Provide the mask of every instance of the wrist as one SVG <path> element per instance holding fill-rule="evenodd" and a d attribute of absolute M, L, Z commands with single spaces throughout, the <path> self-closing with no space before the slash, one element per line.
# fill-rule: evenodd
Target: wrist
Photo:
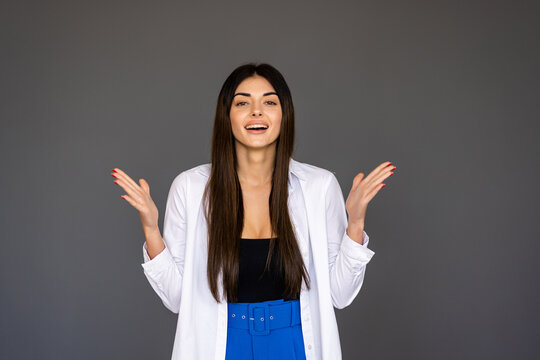
<path fill-rule="evenodd" d="M 349 221 L 348 224 L 348 229 L 358 230 L 359 229 L 363 231 L 364 227 L 364 222 L 362 221 L 355 222 Z"/>
<path fill-rule="evenodd" d="M 149 236 L 159 234 L 160 236 L 160 231 L 158 226 L 148 226 L 150 227 L 143 226 L 143 231 L 146 236 L 151 235 Z"/>
<path fill-rule="evenodd" d="M 363 244 L 363 236 L 364 228 L 363 224 L 349 224 L 346 231 L 347 235 L 353 240 L 361 244 Z"/>

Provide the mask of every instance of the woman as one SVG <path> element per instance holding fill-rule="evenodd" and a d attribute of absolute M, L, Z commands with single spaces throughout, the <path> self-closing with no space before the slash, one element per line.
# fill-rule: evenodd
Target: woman
<path fill-rule="evenodd" d="M 336 176 L 330 171 L 292 159 L 294 143 L 294 110 L 289 88 L 280 72 L 268 64 L 246 64 L 235 69 L 226 80 L 219 94 L 213 131 L 211 163 L 198 166 L 180 173 L 172 183 L 167 200 L 162 239 L 158 226 L 158 211 L 151 197 L 148 183 L 142 178 L 138 184 L 119 168 L 113 169 L 114 181 L 128 193 L 123 198 L 139 211 L 146 240 L 143 246 L 143 270 L 152 287 L 168 309 L 179 314 L 172 359 L 342 359 L 334 308 L 348 307 L 358 293 L 363 281 L 366 266 L 375 252 L 367 248 L 369 238 L 364 230 L 367 205 L 383 186 L 382 182 L 397 168 L 388 162 L 382 163 L 366 177 L 361 172 L 355 177 L 346 205 Z"/>

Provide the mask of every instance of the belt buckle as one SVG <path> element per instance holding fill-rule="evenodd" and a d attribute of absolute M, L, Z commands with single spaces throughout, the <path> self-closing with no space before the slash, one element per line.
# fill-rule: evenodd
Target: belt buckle
<path fill-rule="evenodd" d="M 267 335 L 270 333 L 269 318 L 269 304 L 251 304 L 251 302 L 248 306 L 249 330 L 250 334 L 255 335 Z M 258 308 L 264 309 L 264 316 L 255 316 L 254 310 Z M 255 327 L 255 322 L 259 324 L 263 323 L 264 327 L 262 330 L 257 330 Z M 261 322 L 261 318 L 263 319 Z"/>

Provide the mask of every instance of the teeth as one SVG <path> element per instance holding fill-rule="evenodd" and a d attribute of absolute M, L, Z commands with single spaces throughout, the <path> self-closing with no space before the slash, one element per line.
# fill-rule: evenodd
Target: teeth
<path fill-rule="evenodd" d="M 267 129 L 268 127 L 269 126 L 259 125 L 249 125 L 245 127 L 247 128 L 245 129 Z"/>

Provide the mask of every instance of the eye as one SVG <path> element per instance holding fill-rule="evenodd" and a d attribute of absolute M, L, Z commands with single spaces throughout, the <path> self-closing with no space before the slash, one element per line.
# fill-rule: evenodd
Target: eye
<path fill-rule="evenodd" d="M 240 104 L 244 104 L 247 102 L 243 101 L 241 101 L 235 104 L 237 106 L 243 106 Z"/>
<path fill-rule="evenodd" d="M 271 105 L 278 105 L 273 101 L 269 101 L 271 100 L 267 101 L 267 103 L 271 103 Z"/>

